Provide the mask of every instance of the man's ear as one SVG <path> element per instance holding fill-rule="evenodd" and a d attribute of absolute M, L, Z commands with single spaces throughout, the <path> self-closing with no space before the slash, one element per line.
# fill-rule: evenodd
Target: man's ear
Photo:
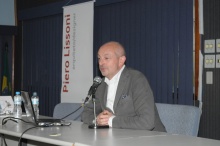
<path fill-rule="evenodd" d="M 121 56 L 119 62 L 122 67 L 125 63 L 126 59 L 126 57 L 125 56 Z"/>

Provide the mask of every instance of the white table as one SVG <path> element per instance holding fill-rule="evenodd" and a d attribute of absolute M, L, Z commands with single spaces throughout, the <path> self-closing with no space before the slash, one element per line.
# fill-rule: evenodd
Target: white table
<path fill-rule="evenodd" d="M 54 127 L 50 127 L 31 129 L 32 130 L 26 132 L 22 137 L 25 139 L 47 143 L 57 145 L 69 146 L 81 144 L 88 145 L 95 145 L 97 142 L 102 141 L 109 142 L 120 139 L 127 139 L 136 137 L 147 136 L 162 135 L 166 135 L 166 133 L 159 132 L 155 132 L 143 130 L 118 129 L 90 129 L 89 130 L 88 125 L 83 124 L 80 122 L 73 121 L 71 125 L 71 126 Z M 24 123 L 19 124 L 9 121 L 6 125 L 0 126 L 0 133 L 2 134 L 9 135 L 15 137 L 20 137 L 20 136 L 25 129 L 32 127 L 32 125 L 28 124 L 22 124 Z"/>
<path fill-rule="evenodd" d="M 50 145 L 73 146 L 123 146 L 123 145 L 130 146 L 148 146 L 146 145 L 155 146 L 162 146 L 160 145 L 167 146 L 173 145 L 182 146 L 208 146 L 206 145 L 215 146 L 220 146 L 220 141 L 202 138 L 193 137 L 189 136 L 177 135 L 173 135 L 162 132 L 158 132 L 143 130 L 119 129 L 110 128 L 108 129 L 89 129 L 87 125 L 80 123 L 82 122 L 73 121 L 71 126 L 53 127 L 40 128 L 32 129 L 26 132 L 22 137 L 27 140 L 27 145 L 31 145 L 31 146 L 35 145 L 46 146 Z M 33 126 L 30 124 L 26 124 L 22 123 L 18 124 L 14 123 L 15 122 L 8 121 L 6 125 L 0 125 L 0 133 L 7 136 L 7 142 L 9 141 L 11 142 L 10 146 L 16 145 L 17 146 L 18 142 L 17 141 L 23 131 Z"/>
<path fill-rule="evenodd" d="M 220 141 L 218 140 L 209 139 L 196 137 L 180 135 L 157 135 L 155 136 L 147 136 L 123 139 L 117 139 L 119 140 L 104 142 L 106 141 L 99 141 L 92 146 L 95 146 L 136 146 L 220 146 Z"/>

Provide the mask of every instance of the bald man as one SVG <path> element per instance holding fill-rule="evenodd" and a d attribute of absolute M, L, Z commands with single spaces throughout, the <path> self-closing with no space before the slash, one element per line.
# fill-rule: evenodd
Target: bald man
<path fill-rule="evenodd" d="M 155 105 L 154 100 L 153 94 L 150 86 L 145 76 L 140 72 L 136 70 L 131 69 L 125 66 L 126 56 L 125 49 L 120 43 L 116 42 L 108 42 L 101 46 L 98 52 L 98 58 L 99 68 L 101 72 L 104 77 L 101 83 L 97 89 L 95 94 L 96 108 L 96 114 L 97 116 L 96 121 L 97 125 L 102 126 L 108 126 L 114 128 L 139 129 L 166 132 L 165 128 L 160 119 Z M 84 110 L 82 114 L 82 119 L 84 123 L 89 124 L 94 124 L 94 119 L 93 102 L 91 101 L 85 105 Z"/>

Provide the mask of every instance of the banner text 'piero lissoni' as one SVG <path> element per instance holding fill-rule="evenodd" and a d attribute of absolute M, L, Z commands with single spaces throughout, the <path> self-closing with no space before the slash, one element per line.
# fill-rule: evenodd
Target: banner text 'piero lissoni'
<path fill-rule="evenodd" d="M 70 79 L 69 76 L 70 67 L 70 63 L 68 59 L 69 57 L 70 55 L 70 43 L 71 45 L 70 40 L 71 42 L 70 35 L 70 29 L 71 31 L 70 24 L 70 15 L 69 14 L 65 15 L 65 37 L 64 35 L 65 41 L 63 51 L 63 57 L 66 58 L 68 58 L 63 60 L 67 60 L 64 63 L 65 68 L 63 69 L 65 69 L 64 73 L 65 71 L 64 76 L 63 85 L 62 90 L 63 88 L 63 92 L 68 92 L 69 90 L 68 91 L 69 79 Z"/>

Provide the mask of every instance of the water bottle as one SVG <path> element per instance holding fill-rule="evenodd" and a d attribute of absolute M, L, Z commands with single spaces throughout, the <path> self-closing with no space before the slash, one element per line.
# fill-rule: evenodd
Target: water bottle
<path fill-rule="evenodd" d="M 31 99 L 33 106 L 36 118 L 38 119 L 39 117 L 39 98 L 37 94 L 37 92 L 33 92 L 33 94 L 31 98 Z"/>
<path fill-rule="evenodd" d="M 15 96 L 14 97 L 14 107 L 13 114 L 15 118 L 21 118 L 22 116 L 22 110 L 21 105 L 22 99 L 20 94 L 21 93 L 17 91 Z"/>

